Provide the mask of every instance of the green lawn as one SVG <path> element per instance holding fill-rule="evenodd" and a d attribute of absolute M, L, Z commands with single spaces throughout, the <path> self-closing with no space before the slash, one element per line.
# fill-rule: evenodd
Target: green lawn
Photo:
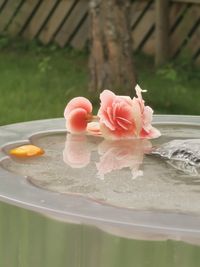
<path fill-rule="evenodd" d="M 40 119 L 54 117 L 62 117 L 64 108 L 66 104 L 72 97 L 80 95 L 88 97 L 93 101 L 96 111 L 98 104 L 98 93 L 96 96 L 92 93 L 87 92 L 88 78 L 89 77 L 87 68 L 88 56 L 86 52 L 81 53 L 70 49 L 59 49 L 54 46 L 45 48 L 39 45 L 32 43 L 28 44 L 17 40 L 10 42 L 2 38 L 0 41 L 0 125 L 22 121 Z M 187 60 L 183 60 L 177 64 L 170 64 L 164 68 L 156 71 L 153 66 L 153 59 L 139 55 L 135 55 L 135 61 L 139 84 L 149 91 L 144 96 L 146 103 L 150 104 L 157 113 L 192 114 L 200 115 L 200 106 L 199 102 L 200 96 L 200 73 L 198 69 L 188 64 Z M 114 90 L 113 87 L 108 89 Z"/>

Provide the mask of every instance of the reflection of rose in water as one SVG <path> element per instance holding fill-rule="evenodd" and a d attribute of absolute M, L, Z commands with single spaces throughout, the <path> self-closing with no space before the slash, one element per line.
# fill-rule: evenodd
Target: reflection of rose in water
<path fill-rule="evenodd" d="M 150 141 L 145 139 L 135 139 L 133 140 L 127 140 L 109 141 L 105 140 L 99 145 L 98 150 L 100 157 L 100 162 L 96 163 L 98 174 L 101 179 L 104 179 L 104 175 L 114 170 L 119 170 L 126 167 L 130 168 L 132 175 L 133 179 L 139 176 L 143 176 L 143 171 L 139 169 L 141 164 L 142 164 L 145 152 L 146 154 L 150 153 L 152 146 Z"/>
<path fill-rule="evenodd" d="M 132 174 L 132 178 L 135 178 L 144 174 L 141 169 L 140 171 L 140 166 L 143 162 L 144 154 L 148 154 L 151 150 L 152 146 L 150 141 L 145 139 L 124 140 L 110 141 L 106 140 L 102 141 L 99 145 L 89 142 L 89 137 L 85 135 L 79 135 L 67 134 L 65 146 L 63 153 L 63 158 L 64 162 L 73 168 L 82 168 L 88 165 L 90 161 L 91 155 L 91 151 L 98 149 L 98 152 L 100 156 L 100 161 L 96 165 L 98 172 L 98 178 L 104 179 L 104 175 L 114 170 L 119 170 L 123 168 L 130 168 Z"/>
<path fill-rule="evenodd" d="M 88 145 L 87 138 L 85 135 L 79 135 L 67 134 L 65 145 L 65 148 L 63 152 L 63 161 L 67 164 L 73 168 L 82 168 L 89 164 L 91 155 L 90 148 Z"/>

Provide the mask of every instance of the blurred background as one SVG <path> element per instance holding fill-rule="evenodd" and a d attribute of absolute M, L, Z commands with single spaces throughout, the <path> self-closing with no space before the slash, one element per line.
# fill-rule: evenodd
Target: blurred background
<path fill-rule="evenodd" d="M 117 93 L 134 95 L 134 87 L 136 83 L 148 91 L 144 96 L 145 102 L 154 108 L 155 113 L 182 114 L 200 115 L 200 0 L 138 0 L 132 1 L 108 0 L 107 2 L 98 0 L 50 0 L 46 1 L 36 0 L 29 1 L 21 0 L 0 0 L 0 125 L 30 120 L 59 117 L 63 117 L 63 111 L 68 101 L 75 96 L 87 96 L 93 103 L 96 112 L 99 104 L 99 92 L 104 89 L 110 89 Z"/>

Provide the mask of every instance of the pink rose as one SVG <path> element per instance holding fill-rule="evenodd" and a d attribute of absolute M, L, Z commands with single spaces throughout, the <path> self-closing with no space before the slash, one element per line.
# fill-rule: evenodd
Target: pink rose
<path fill-rule="evenodd" d="M 118 139 L 138 137 L 141 130 L 141 111 L 138 101 L 133 101 L 130 97 L 120 96 L 115 95 L 114 93 L 108 90 L 104 90 L 100 95 L 101 105 L 97 115 L 100 119 L 100 128 L 104 136 L 109 139 Z"/>
<path fill-rule="evenodd" d="M 161 132 L 155 128 L 151 125 L 152 121 L 152 117 L 153 111 L 149 106 L 145 106 L 145 103 L 142 97 L 143 90 L 137 85 L 135 89 L 137 97 L 135 97 L 132 99 L 128 96 L 122 96 L 116 95 L 112 92 L 108 90 L 104 90 L 100 95 L 101 105 L 99 110 L 97 116 L 92 116 L 92 106 L 91 102 L 87 99 L 83 97 L 77 97 L 71 100 L 68 104 L 65 109 L 64 115 L 66 119 L 66 127 L 69 132 L 74 133 L 82 133 L 86 131 L 91 134 L 96 135 L 102 135 L 108 139 L 120 139 L 143 138 L 147 138 L 147 139 L 159 137 Z"/>
<path fill-rule="evenodd" d="M 77 98 L 73 98 L 67 105 L 64 112 L 64 116 L 66 120 L 66 127 L 69 132 L 74 133 L 81 133 L 85 131 L 87 127 L 88 122 L 92 116 L 91 114 L 92 112 L 92 106 L 91 102 L 87 99 L 83 97 L 75 97 Z"/>
<path fill-rule="evenodd" d="M 105 90 L 100 94 L 101 106 L 99 110 L 98 115 L 100 119 L 100 128 L 104 137 L 108 139 L 113 139 L 136 138 L 145 138 L 149 139 L 152 138 L 156 138 L 160 136 L 160 132 L 155 128 L 151 125 L 152 121 L 152 117 L 153 111 L 149 106 L 145 106 L 143 98 L 141 93 L 142 89 L 137 85 L 135 89 L 137 97 L 131 98 L 127 96 L 119 96 L 108 90 Z"/>

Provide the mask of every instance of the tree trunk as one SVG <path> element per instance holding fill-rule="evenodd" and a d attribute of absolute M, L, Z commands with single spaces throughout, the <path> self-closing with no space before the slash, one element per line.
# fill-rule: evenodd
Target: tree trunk
<path fill-rule="evenodd" d="M 90 0 L 91 38 L 91 48 L 89 64 L 91 76 L 90 87 L 90 91 L 102 91 L 103 89 L 118 90 L 122 93 L 130 93 L 136 83 L 135 73 L 134 69 L 131 33 L 129 20 L 130 0 Z"/>

